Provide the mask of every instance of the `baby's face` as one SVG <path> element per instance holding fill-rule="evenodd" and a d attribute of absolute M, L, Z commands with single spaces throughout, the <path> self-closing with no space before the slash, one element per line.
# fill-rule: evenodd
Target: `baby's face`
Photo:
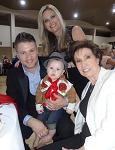
<path fill-rule="evenodd" d="M 65 70 L 64 71 L 64 66 L 63 62 L 59 61 L 61 60 L 56 60 L 52 59 L 50 60 L 49 61 L 47 67 L 47 74 L 52 80 L 53 81 L 57 80 L 64 72 Z"/>

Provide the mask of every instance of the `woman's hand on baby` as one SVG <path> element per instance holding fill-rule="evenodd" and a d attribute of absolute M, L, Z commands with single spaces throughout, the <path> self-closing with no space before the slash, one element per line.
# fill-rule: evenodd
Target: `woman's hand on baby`
<path fill-rule="evenodd" d="M 62 150 L 78 150 L 76 149 L 69 149 L 62 147 Z"/>
<path fill-rule="evenodd" d="M 14 67 L 15 65 L 15 68 L 18 68 L 20 64 L 20 60 L 19 60 L 15 63 Z"/>
<path fill-rule="evenodd" d="M 69 62 L 68 64 L 68 68 L 72 68 L 76 66 L 72 63 L 74 62 Z"/>
<path fill-rule="evenodd" d="M 84 146 L 83 146 L 78 149 L 76 150 L 85 150 Z"/>
<path fill-rule="evenodd" d="M 62 147 L 62 150 L 85 150 L 83 145 L 82 147 L 81 147 L 78 149 L 69 149 Z"/>
<path fill-rule="evenodd" d="M 69 149 L 62 147 L 62 150 L 86 150 L 82 147 L 78 149 Z"/>
<path fill-rule="evenodd" d="M 61 108 L 63 108 L 63 107 L 68 105 L 68 103 L 67 99 L 59 95 L 55 94 L 53 95 L 57 98 L 56 99 L 55 101 L 49 100 L 46 101 L 46 102 L 48 109 L 53 110 L 57 110 Z"/>
<path fill-rule="evenodd" d="M 70 109 L 68 109 L 65 111 L 69 114 L 73 114 L 74 111 Z"/>

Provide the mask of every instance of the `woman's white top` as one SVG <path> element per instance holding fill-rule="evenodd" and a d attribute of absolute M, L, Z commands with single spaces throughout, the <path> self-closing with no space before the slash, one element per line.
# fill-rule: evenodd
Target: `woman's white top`
<path fill-rule="evenodd" d="M 77 109 L 77 113 L 75 121 L 75 134 L 79 133 L 82 131 L 82 127 L 85 121 L 86 121 L 89 128 L 91 135 L 92 136 L 86 137 L 84 145 L 85 150 L 115 150 L 115 71 L 113 70 L 107 70 L 103 68 L 102 67 L 99 73 L 98 79 L 93 90 L 89 99 L 87 109 L 86 120 L 84 118 L 79 109 Z M 82 99 L 84 98 L 87 92 L 89 85 L 90 87 L 90 81 L 85 88 L 82 95 Z"/>
<path fill-rule="evenodd" d="M 17 112 L 14 105 L 12 104 L 3 104 L 5 105 L 0 105 L 0 150 L 25 150 L 22 137 L 20 127 L 19 125 Z"/>

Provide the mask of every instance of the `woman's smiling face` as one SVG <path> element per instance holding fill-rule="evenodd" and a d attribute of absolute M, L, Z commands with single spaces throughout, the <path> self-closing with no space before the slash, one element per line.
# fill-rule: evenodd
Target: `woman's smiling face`
<path fill-rule="evenodd" d="M 43 19 L 45 28 L 49 31 L 56 35 L 58 31 L 59 33 L 61 26 L 58 16 L 55 14 L 55 12 L 50 9 L 48 9 L 44 11 L 43 14 Z"/>
<path fill-rule="evenodd" d="M 92 52 L 91 49 L 87 48 L 81 48 L 75 52 L 74 57 L 75 63 L 81 75 L 82 75 L 87 78 L 91 81 L 93 79 L 97 80 L 98 75 L 100 68 L 99 63 L 99 59 L 97 58 L 96 57 Z"/>

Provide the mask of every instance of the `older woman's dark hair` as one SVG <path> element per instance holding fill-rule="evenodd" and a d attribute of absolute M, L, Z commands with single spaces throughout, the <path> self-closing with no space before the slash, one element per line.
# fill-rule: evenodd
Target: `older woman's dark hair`
<path fill-rule="evenodd" d="M 89 48 L 95 56 L 95 57 L 99 59 L 99 66 L 102 59 L 102 53 L 98 45 L 94 43 L 91 41 L 86 40 L 84 41 L 77 41 L 73 43 L 73 50 L 72 59 L 74 64 L 75 64 L 74 55 L 76 51 L 80 51 L 78 50 L 84 48 Z"/>

